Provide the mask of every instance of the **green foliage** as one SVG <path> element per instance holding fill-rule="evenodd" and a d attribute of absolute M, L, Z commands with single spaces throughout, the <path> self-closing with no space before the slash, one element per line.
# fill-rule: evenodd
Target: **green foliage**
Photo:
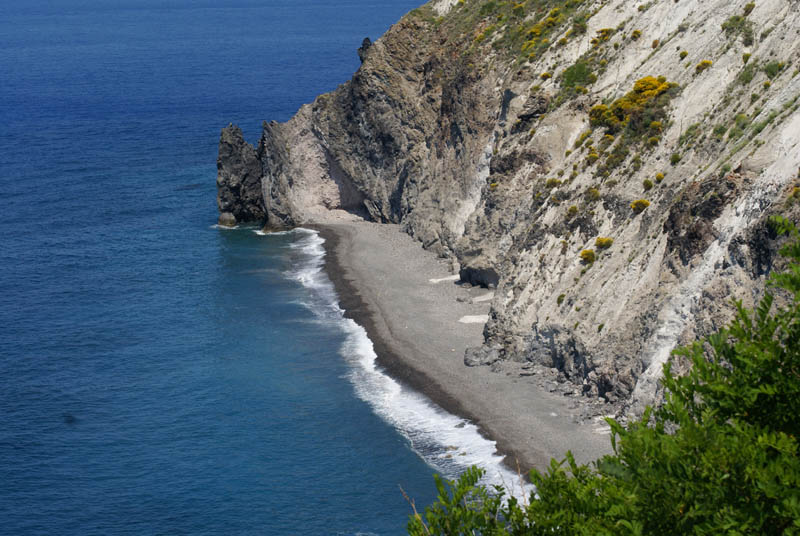
<path fill-rule="evenodd" d="M 770 79 L 774 79 L 783 69 L 785 66 L 784 62 L 772 61 L 765 64 L 762 68 L 765 73 Z"/>
<path fill-rule="evenodd" d="M 680 161 L 681 161 L 682 157 L 679 153 L 672 153 L 670 157 L 670 164 L 673 166 L 677 165 Z"/>
<path fill-rule="evenodd" d="M 596 75 L 593 74 L 587 62 L 579 61 L 563 71 L 561 78 L 561 83 L 564 88 L 573 88 L 577 86 L 586 86 L 596 81 Z"/>
<path fill-rule="evenodd" d="M 679 140 L 679 145 L 692 144 L 699 135 L 700 135 L 702 126 L 700 123 L 694 123 L 687 128 L 685 132 L 680 135 Z"/>
<path fill-rule="evenodd" d="M 652 189 L 654 185 L 654 183 L 649 179 L 644 179 L 643 182 L 643 187 L 644 191 L 648 191 Z"/>
<path fill-rule="evenodd" d="M 737 114 L 734 119 L 735 124 L 728 134 L 728 138 L 731 140 L 735 140 L 742 136 L 750 124 L 750 119 L 747 115 L 743 114 Z"/>
<path fill-rule="evenodd" d="M 561 181 L 557 179 L 553 178 L 546 179 L 545 186 L 549 189 L 558 187 L 561 183 Z"/>
<path fill-rule="evenodd" d="M 713 62 L 709 60 L 702 60 L 697 64 L 695 68 L 696 74 L 700 74 L 701 73 L 712 66 Z"/>
<path fill-rule="evenodd" d="M 598 237 L 595 242 L 595 247 L 601 250 L 610 248 L 613 244 L 614 241 L 613 238 L 607 237 Z"/>
<path fill-rule="evenodd" d="M 680 52 L 679 56 L 681 60 L 685 59 L 688 55 L 688 51 L 684 50 Z"/>
<path fill-rule="evenodd" d="M 653 122 L 663 123 L 666 116 L 666 108 L 670 100 L 677 90 L 677 85 L 669 82 L 663 77 L 656 78 L 652 76 L 647 76 L 635 82 L 633 90 L 609 105 L 601 104 L 592 107 L 589 114 L 591 126 L 600 126 L 606 128 L 610 133 L 624 132 L 630 137 L 639 138 L 647 133 L 648 129 Z"/>
<path fill-rule="evenodd" d="M 769 284 L 788 297 L 788 304 L 778 307 L 769 292 L 752 312 L 735 303 L 737 314 L 732 324 L 706 339 L 673 353 L 692 366 L 686 375 L 677 375 L 669 363 L 664 368 L 665 404 L 657 410 L 648 408 L 642 417 L 624 426 L 609 418 L 613 454 L 601 458 L 591 466 L 577 464 L 570 453 L 563 462 L 552 461 L 546 472 L 531 471 L 531 479 L 537 491 L 527 502 L 506 496 L 502 486 L 490 491 L 478 482 L 483 471 L 471 468 L 458 481 L 446 485 L 437 476 L 438 502 L 427 509 L 424 516 L 414 514 L 408 525 L 410 535 L 478 535 L 631 536 L 694 535 L 699 536 L 800 535 L 800 359 L 800 232 L 785 220 L 773 220 L 779 231 L 792 234 L 792 241 L 780 251 L 791 260 L 787 270 L 773 275 Z"/>
<path fill-rule="evenodd" d="M 763 120 L 756 123 L 753 127 L 753 135 L 758 135 L 766 126 L 770 124 L 778 117 L 779 113 L 777 110 L 772 110 L 768 116 Z"/>
<path fill-rule="evenodd" d="M 639 199 L 632 202 L 630 206 L 633 211 L 637 214 L 643 212 L 650 204 L 649 200 L 643 199 Z"/>
<path fill-rule="evenodd" d="M 596 255 L 594 251 L 590 249 L 586 249 L 581 251 L 579 255 L 583 263 L 590 264 L 594 263 L 596 259 Z"/>
<path fill-rule="evenodd" d="M 588 138 L 592 135 L 593 131 L 592 130 L 588 130 L 581 133 L 581 134 L 575 142 L 574 144 L 574 148 L 578 148 L 581 147 L 586 140 Z"/>
<path fill-rule="evenodd" d="M 537 57 L 551 46 L 553 41 L 573 16 L 577 16 L 585 0 L 550 0 L 524 1 L 494 0 L 458 0 L 456 8 L 443 17 L 437 17 L 432 8 L 425 6 L 411 12 L 411 16 L 430 23 L 436 31 L 437 39 L 444 38 L 454 50 L 462 50 L 466 56 L 490 46 L 496 51 L 511 58 L 515 57 L 520 61 Z"/>
<path fill-rule="evenodd" d="M 562 304 L 565 298 L 565 294 L 560 294 L 557 298 L 557 304 L 560 305 Z"/>
<path fill-rule="evenodd" d="M 577 215 L 579 211 L 578 207 L 575 205 L 570 205 L 572 206 L 568 207 L 567 214 L 567 219 L 570 219 Z"/>
<path fill-rule="evenodd" d="M 611 152 L 606 159 L 602 171 L 607 174 L 621 165 L 625 160 L 629 154 L 628 148 L 624 140 L 622 140 L 616 144 Z"/>
<path fill-rule="evenodd" d="M 747 63 L 746 65 L 739 74 L 738 77 L 740 84 L 744 85 L 748 85 L 754 78 L 758 70 L 758 64 L 755 60 L 751 63 Z"/>
<path fill-rule="evenodd" d="M 722 24 L 722 28 L 729 37 L 734 37 L 741 36 L 745 46 L 751 46 L 754 42 L 754 26 L 751 21 L 747 20 L 746 15 L 733 15 Z"/>

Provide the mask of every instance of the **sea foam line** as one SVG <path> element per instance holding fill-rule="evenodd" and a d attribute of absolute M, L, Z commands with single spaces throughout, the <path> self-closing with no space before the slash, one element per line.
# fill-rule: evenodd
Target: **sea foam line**
<path fill-rule="evenodd" d="M 377 354 L 364 328 L 351 319 L 345 318 L 332 283 L 323 269 L 325 253 L 323 246 L 324 241 L 315 230 L 297 229 L 298 239 L 289 247 L 301 253 L 301 260 L 285 275 L 301 284 L 311 292 L 311 301 L 304 303 L 319 319 L 337 324 L 345 335 L 345 341 L 339 351 L 349 366 L 347 377 L 353 386 L 357 396 L 369 404 L 375 413 L 391 425 L 406 438 L 412 450 L 437 471 L 449 478 L 455 478 L 471 465 L 481 466 L 486 472 L 485 483 L 502 485 L 516 496 L 528 496 L 533 487 L 520 482 L 519 475 L 511 471 L 502 464 L 503 457 L 496 452 L 496 442 L 484 438 L 473 423 L 447 412 L 421 394 L 399 383 L 382 371 L 376 362 Z"/>

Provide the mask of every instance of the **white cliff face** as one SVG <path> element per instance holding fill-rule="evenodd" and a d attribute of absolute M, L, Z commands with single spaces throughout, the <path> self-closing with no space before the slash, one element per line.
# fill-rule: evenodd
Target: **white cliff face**
<path fill-rule="evenodd" d="M 504 358 L 557 368 L 587 396 L 626 403 L 634 413 L 657 400 L 661 369 L 675 347 L 721 327 L 731 317 L 733 297 L 751 304 L 763 291 L 765 277 L 776 261 L 777 243 L 766 222 L 770 214 L 800 215 L 794 188 L 800 185 L 800 8 L 797 0 L 761 0 L 751 7 L 726 0 L 582 1 L 551 0 L 542 11 L 523 3 L 508 5 L 477 0 L 438 0 L 408 15 L 362 54 L 364 64 L 351 81 L 305 107 L 287 124 L 268 126 L 258 150 L 268 224 L 277 226 L 324 220 L 344 209 L 376 221 L 399 223 L 425 246 L 460 263 L 463 280 L 497 287 L 485 331 L 487 346 Z M 677 84 L 661 104 L 635 108 L 636 131 L 612 130 L 589 120 L 593 106 L 610 105 L 633 90 L 636 81 L 649 76 Z M 224 186 L 241 166 L 232 156 L 220 164 Z M 630 207 L 636 199 L 650 202 L 640 213 Z M 569 79 L 567 70 L 579 66 L 586 72 Z M 597 238 L 613 239 L 609 248 L 597 247 Z M 584 250 L 593 250 L 594 263 L 581 258 Z"/>

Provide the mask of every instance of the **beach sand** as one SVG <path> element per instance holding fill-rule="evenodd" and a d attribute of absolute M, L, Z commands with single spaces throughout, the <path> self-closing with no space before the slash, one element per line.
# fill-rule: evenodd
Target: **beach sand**
<path fill-rule="evenodd" d="M 426 250 L 397 226 L 362 222 L 345 222 L 314 226 L 325 240 L 326 270 L 334 284 L 346 316 L 363 326 L 373 342 L 379 363 L 392 377 L 421 392 L 447 411 L 473 421 L 485 436 L 495 441 L 508 466 L 526 472 L 533 467 L 544 469 L 552 458 L 563 459 L 567 450 L 571 450 L 579 462 L 589 462 L 610 451 L 608 428 L 602 419 L 586 422 L 580 415 L 581 403 L 558 392 L 550 392 L 521 370 L 521 364 L 508 362 L 492 370 L 488 367 L 467 367 L 463 361 L 465 348 L 483 343 L 482 331 L 490 306 L 490 290 L 460 285 L 447 261 Z"/>

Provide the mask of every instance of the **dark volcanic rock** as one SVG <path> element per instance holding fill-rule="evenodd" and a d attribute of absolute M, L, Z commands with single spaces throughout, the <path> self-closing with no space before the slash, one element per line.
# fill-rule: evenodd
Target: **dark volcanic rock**
<path fill-rule="evenodd" d="M 490 365 L 500 360 L 500 353 L 498 348 L 491 348 L 484 346 L 472 347 L 466 349 L 464 359 L 464 364 L 471 367 L 485 365 Z"/>
<path fill-rule="evenodd" d="M 668 235 L 667 252 L 675 254 L 686 266 L 692 258 L 702 254 L 716 237 L 713 227 L 713 221 L 721 214 L 724 207 L 736 194 L 736 183 L 732 175 L 722 178 L 713 177 L 704 181 L 691 183 L 683 192 L 678 201 L 674 203 L 663 226 L 663 231 Z"/>
<path fill-rule="evenodd" d="M 264 201 L 261 186 L 262 168 L 256 150 L 244 140 L 241 129 L 237 126 L 230 125 L 222 130 L 219 145 L 219 155 L 217 161 L 217 167 L 218 207 L 221 214 L 220 224 L 229 225 L 222 221 L 224 216 L 227 223 L 232 216 L 234 225 L 238 222 L 263 222 L 265 218 Z"/>
<path fill-rule="evenodd" d="M 357 51 L 361 62 L 363 63 L 366 57 L 367 50 L 372 46 L 372 43 L 368 36 L 363 41 L 361 46 Z"/>
<path fill-rule="evenodd" d="M 459 272 L 460 281 L 470 284 L 474 286 L 478 286 L 495 288 L 499 282 L 499 275 L 494 267 L 490 266 L 484 262 L 486 260 L 479 258 L 475 260 L 473 265 L 462 267 Z"/>
<path fill-rule="evenodd" d="M 567 379 L 575 383 L 581 383 L 588 374 L 591 368 L 587 361 L 589 354 L 582 344 L 569 329 L 553 325 L 534 326 L 529 346 L 528 354 L 525 360 L 538 364 L 554 368 L 564 373 Z"/>

